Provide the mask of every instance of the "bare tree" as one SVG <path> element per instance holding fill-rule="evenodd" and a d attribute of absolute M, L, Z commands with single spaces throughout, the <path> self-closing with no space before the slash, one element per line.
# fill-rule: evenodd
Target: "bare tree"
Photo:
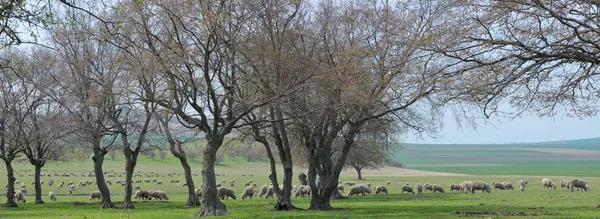
<path fill-rule="evenodd" d="M 319 76 L 311 79 L 307 89 L 294 102 L 296 116 L 315 108 L 319 110 L 294 120 L 296 130 L 307 153 L 308 173 L 308 185 L 312 188 L 310 209 L 331 209 L 330 200 L 332 196 L 340 196 L 336 188 L 340 173 L 346 163 L 348 155 L 355 143 L 356 139 L 370 121 L 387 116 L 393 117 L 395 122 L 420 132 L 429 133 L 435 131 L 441 115 L 439 109 L 442 91 L 439 85 L 448 80 L 435 60 L 436 54 L 428 49 L 442 38 L 446 41 L 452 41 L 452 31 L 444 22 L 454 10 L 451 3 L 444 1 L 430 1 L 425 4 L 414 1 L 392 3 L 366 2 L 337 3 L 325 2 L 320 5 L 315 13 L 314 33 L 321 48 Z M 339 157 L 335 161 L 332 157 L 332 145 L 339 140 L 342 144 Z"/>
<path fill-rule="evenodd" d="M 463 25 L 457 27 L 456 31 L 464 37 L 460 43 L 439 45 L 435 48 L 446 55 L 448 66 L 448 72 L 455 72 L 461 75 L 460 79 L 453 82 L 466 85 L 455 91 L 454 95 L 475 102 L 481 109 L 486 117 L 496 114 L 516 117 L 525 111 L 530 110 L 541 116 L 552 116 L 561 111 L 570 116 L 586 117 L 596 115 L 599 109 L 600 97 L 597 85 L 600 79 L 598 70 L 600 45 L 598 40 L 600 23 L 597 17 L 600 6 L 599 1 L 586 1 L 570 0 L 557 2 L 549 1 L 498 1 L 494 0 L 462 8 L 467 16 L 463 17 Z M 504 103 L 510 104 L 516 111 L 508 112 L 500 107 Z"/>
<path fill-rule="evenodd" d="M 110 192 L 105 180 L 102 168 L 105 157 L 116 139 L 118 131 L 112 126 L 111 116 L 118 114 L 120 109 L 116 107 L 113 90 L 122 69 L 118 60 L 119 50 L 107 43 L 99 41 L 96 36 L 100 35 L 94 20 L 89 17 L 83 16 L 74 12 L 69 18 L 75 21 L 70 23 L 52 27 L 51 32 L 54 42 L 60 51 L 58 55 L 62 60 L 61 70 L 53 73 L 53 77 L 59 89 L 47 91 L 53 98 L 57 102 L 67 110 L 68 114 L 77 119 L 74 127 L 78 130 L 78 137 L 82 143 L 92 148 L 95 174 L 97 186 L 102 195 L 101 208 L 109 208 L 114 207 L 110 197 Z"/>

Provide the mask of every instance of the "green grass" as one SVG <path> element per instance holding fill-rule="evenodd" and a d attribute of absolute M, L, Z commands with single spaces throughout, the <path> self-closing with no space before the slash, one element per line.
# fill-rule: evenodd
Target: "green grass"
<path fill-rule="evenodd" d="M 391 185 L 387 186 L 390 195 L 369 195 L 340 200 L 333 200 L 332 205 L 338 210 L 324 211 L 301 210 L 288 212 L 270 211 L 276 201 L 256 198 L 252 200 L 223 200 L 233 218 L 465 218 L 465 212 L 481 213 L 475 217 L 504 218 L 516 213 L 524 217 L 549 218 L 592 218 L 600 216 L 600 211 L 597 207 L 600 202 L 600 191 L 595 186 L 600 184 L 600 178 L 592 172 L 598 165 L 597 161 L 560 161 L 544 160 L 533 166 L 535 162 L 524 160 L 522 161 L 498 161 L 494 163 L 503 166 L 473 166 L 461 167 L 443 166 L 444 162 L 432 162 L 433 166 L 424 166 L 418 169 L 451 172 L 457 169 L 478 174 L 470 176 L 393 176 L 377 175 L 377 171 L 371 172 L 366 180 L 361 182 L 376 185 L 391 181 Z M 14 168 L 23 176 L 16 178 L 26 183 L 29 193 L 26 197 L 29 203 L 21 204 L 19 208 L 0 208 L 0 218 L 187 218 L 199 211 L 198 207 L 187 209 L 182 207 L 187 197 L 187 189 L 171 183 L 170 179 L 178 179 L 183 183 L 183 176 L 149 178 L 163 181 L 163 186 L 152 183 L 141 183 L 142 189 L 160 189 L 167 192 L 171 199 L 167 201 L 135 201 L 135 209 L 99 209 L 98 201 L 88 201 L 86 194 L 96 190 L 95 185 L 79 188 L 74 196 L 66 196 L 66 189 L 58 190 L 54 187 L 43 186 L 43 199 L 48 203 L 41 205 L 33 204 L 32 166 L 27 163 L 17 163 Z M 483 181 L 489 182 L 493 180 L 513 182 L 514 186 L 520 178 L 530 181 L 525 193 L 514 191 L 494 191 L 490 194 L 426 193 L 421 196 L 409 194 L 400 194 L 400 186 L 406 183 L 437 183 L 448 189 L 449 183 L 459 183 L 466 180 Z M 241 195 L 243 182 L 251 180 L 260 185 L 268 183 L 268 164 L 263 162 L 247 162 L 241 158 L 234 160 L 226 160 L 221 164 L 216 166 L 216 172 L 221 174 L 216 180 L 236 180 L 235 193 Z M 91 159 L 86 161 L 49 163 L 44 169 L 44 173 L 76 173 L 74 177 L 52 177 L 55 183 L 73 181 L 77 183 L 82 180 L 95 180 L 95 178 L 80 176 L 93 170 Z M 560 175 L 583 177 L 593 187 L 589 192 L 545 191 L 541 185 L 541 176 L 550 176 L 557 183 L 561 179 Z M 163 175 L 183 172 L 178 160 L 169 155 L 162 163 L 159 159 L 152 160 L 141 155 L 135 171 L 142 174 L 157 173 Z M 112 174 L 124 172 L 124 161 L 120 156 L 114 161 L 109 159 L 105 161 L 104 169 Z M 110 186 L 113 202 L 122 202 L 124 188 L 114 184 Z M 193 173 L 198 174 L 194 178 L 196 186 L 201 183 L 200 170 L 201 166 L 200 161 L 191 163 Z M 309 208 L 310 200 L 302 198 L 293 198 L 293 204 L 303 209 Z M 356 174 L 352 171 L 343 172 L 340 181 L 355 181 Z M 48 201 L 47 194 L 50 190 L 57 194 L 58 202 Z M 0 175 L 5 176 L 5 167 L 0 163 Z M 6 184 L 6 177 L 1 177 L 0 185 Z M 125 176 L 110 178 L 113 182 Z M 517 168 L 521 168 L 519 174 L 513 174 Z M 303 170 L 295 169 L 294 175 Z M 46 182 L 49 177 L 45 176 L 41 178 Z M 82 205 L 74 205 L 75 202 L 85 203 Z M 5 198 L 0 198 L 0 202 L 4 202 Z M 299 183 L 294 178 L 294 185 Z M 530 166 L 523 170 L 522 166 Z"/>

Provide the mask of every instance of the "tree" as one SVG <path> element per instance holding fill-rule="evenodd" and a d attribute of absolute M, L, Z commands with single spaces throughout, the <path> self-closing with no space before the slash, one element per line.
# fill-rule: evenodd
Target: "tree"
<path fill-rule="evenodd" d="M 143 42 L 134 47 L 151 53 L 154 62 L 160 65 L 157 78 L 165 82 L 165 90 L 158 91 L 144 100 L 156 103 L 175 114 L 184 126 L 204 132 L 207 144 L 203 151 L 203 164 L 202 169 L 203 187 L 202 204 L 197 216 L 229 215 L 224 204 L 218 199 L 214 168 L 217 152 L 223 143 L 224 137 L 237 127 L 241 118 L 251 110 L 268 102 L 261 97 L 241 92 L 239 88 L 247 78 L 238 68 L 238 45 L 247 15 L 239 2 L 220 2 L 208 1 L 202 2 L 177 3 L 173 2 L 133 2 L 127 10 L 128 25 L 132 25 L 137 35 L 130 36 L 131 42 Z"/>
<path fill-rule="evenodd" d="M 167 152 L 163 151 L 164 150 L 160 150 L 159 155 L 162 163 L 163 162 L 164 162 L 165 157 L 166 159 Z"/>
<path fill-rule="evenodd" d="M 491 1 L 463 8 L 467 16 L 463 17 L 464 25 L 457 29 L 464 39 L 455 44 L 440 44 L 436 49 L 444 53 L 448 62 L 448 72 L 455 72 L 462 75 L 459 81 L 466 86 L 456 90 L 453 94 L 461 99 L 465 99 L 477 104 L 487 119 L 494 114 L 516 117 L 528 109 L 541 116 L 553 116 L 562 111 L 568 115 L 582 117 L 597 115 L 600 95 L 596 85 L 598 81 L 598 64 L 600 60 L 597 55 L 600 45 L 597 39 L 600 35 L 598 29 L 600 22 L 595 17 L 600 6 L 599 1 L 582 1 L 570 0 L 558 2 L 546 1 Z M 507 112 L 500 107 L 504 103 L 508 103 L 515 111 Z M 483 13 L 478 13 L 469 10 L 476 10 Z"/>
<path fill-rule="evenodd" d="M 22 61 L 16 65 L 14 69 L 21 82 L 21 86 L 27 87 L 31 90 L 31 94 L 36 96 L 36 103 L 31 106 L 28 114 L 25 115 L 26 123 L 22 124 L 23 152 L 29 161 L 35 168 L 34 178 L 35 188 L 35 204 L 43 204 L 40 177 L 42 167 L 50 160 L 57 160 L 64 151 L 67 150 L 68 145 L 63 140 L 73 131 L 70 127 L 70 118 L 66 116 L 62 107 L 54 102 L 50 97 L 41 91 L 53 85 L 48 73 L 56 68 L 56 61 L 53 57 L 54 54 L 41 50 L 35 50 L 30 53 L 21 52 L 20 56 L 27 56 Z"/>
<path fill-rule="evenodd" d="M 48 11 L 48 5 L 45 1 L 35 0 L 32 1 L 28 0 L 8 0 L 0 2 L 0 49 L 13 45 L 18 45 L 22 43 L 35 43 L 36 31 L 32 30 L 39 25 L 45 24 L 50 20 L 51 15 Z M 29 36 L 33 36 L 35 39 L 28 39 L 28 37 L 22 36 L 23 32 L 28 32 Z M 24 29 L 28 31 L 23 31 Z"/>
<path fill-rule="evenodd" d="M 374 2 L 362 3 L 353 2 L 336 5 L 331 2 L 322 3 L 315 13 L 313 39 L 319 43 L 319 60 L 321 64 L 316 77 L 311 78 L 307 86 L 311 88 L 299 93 L 294 103 L 294 122 L 295 130 L 307 154 L 308 184 L 311 188 L 311 203 L 309 209 L 320 210 L 331 209 L 330 200 L 332 196 L 340 196 L 336 188 L 340 173 L 357 138 L 370 121 L 389 116 L 402 127 L 408 127 L 419 132 L 429 133 L 436 130 L 441 112 L 439 108 L 445 101 L 442 84 L 451 79 L 448 75 L 444 75 L 440 63 L 436 63 L 435 57 L 439 55 L 429 49 L 441 41 L 449 43 L 455 40 L 450 27 L 444 22 L 454 14 L 453 3 L 442 1 L 431 1 L 426 4 L 409 1 L 392 4 Z M 340 156 L 336 160 L 332 158 L 333 145 L 337 141 L 341 142 Z M 301 117 L 306 112 L 312 113 Z"/>
<path fill-rule="evenodd" d="M 186 140 L 182 141 L 176 138 L 171 131 L 172 130 L 170 127 L 169 122 L 175 115 L 171 114 L 167 111 L 162 111 L 158 112 L 155 112 L 155 114 L 169 143 L 169 149 L 174 156 L 178 158 L 184 170 L 184 174 L 188 190 L 188 199 L 184 207 L 200 206 L 200 202 L 195 191 L 195 184 L 194 184 L 191 172 L 191 167 L 187 160 L 186 152 L 182 146 L 185 141 Z"/>
<path fill-rule="evenodd" d="M 57 56 L 62 60 L 59 71 L 51 72 L 54 81 L 59 89 L 45 91 L 59 104 L 64 107 L 68 114 L 74 118 L 74 128 L 78 130 L 77 135 L 82 144 L 92 148 L 95 174 L 97 186 L 102 195 L 101 208 L 108 208 L 114 207 L 110 197 L 110 192 L 105 180 L 102 166 L 106 155 L 114 144 L 117 136 L 117 131 L 111 124 L 111 116 L 119 113 L 114 97 L 113 88 L 122 70 L 118 60 L 120 51 L 106 42 L 101 42 L 95 37 L 100 35 L 96 23 L 89 17 L 73 12 L 67 19 L 72 19 L 76 22 L 53 26 L 50 30 L 53 41 L 59 51 Z"/>

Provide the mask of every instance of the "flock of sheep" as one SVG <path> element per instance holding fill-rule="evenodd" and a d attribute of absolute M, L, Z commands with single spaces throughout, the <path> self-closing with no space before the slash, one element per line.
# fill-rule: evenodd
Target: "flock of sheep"
<path fill-rule="evenodd" d="M 456 191 L 466 193 L 474 193 L 478 190 L 489 193 L 493 190 L 514 190 L 515 187 L 509 182 L 498 182 L 494 180 L 490 184 L 480 181 L 466 181 L 456 184 L 449 184 L 450 192 Z M 376 185 L 372 187 L 370 183 L 357 184 L 348 180 L 342 184 L 339 180 L 337 190 L 344 193 L 344 186 L 350 187 L 346 195 L 350 197 L 354 195 L 379 194 L 388 194 L 388 189 L 383 185 Z M 244 189 L 241 196 L 242 200 L 247 198 L 251 199 L 255 196 L 268 199 L 274 197 L 274 187 L 270 184 L 263 185 L 259 188 L 251 179 L 243 185 Z M 407 183 L 401 186 L 401 193 L 409 193 L 418 195 L 428 191 L 446 193 L 444 187 L 438 184 L 426 183 L 417 183 L 414 188 Z M 134 198 L 142 200 L 169 200 L 167 193 L 160 190 L 143 190 L 137 184 Z M 564 180 L 560 180 L 560 188 L 566 188 L 575 191 L 575 189 L 583 191 L 588 191 L 590 187 L 585 180 L 579 179 Z M 218 197 L 222 199 L 236 199 L 237 197 L 233 189 L 221 186 L 227 184 L 231 187 L 235 187 L 235 179 L 228 182 L 224 180 L 217 184 L 218 190 Z M 310 187 L 305 185 L 293 186 L 292 193 L 294 197 L 310 197 L 311 193 Z M 28 193 L 25 182 L 21 182 L 21 190 L 15 190 L 14 198 L 19 202 L 24 203 L 26 202 L 24 194 Z M 69 196 L 77 188 L 92 184 L 92 180 L 84 180 L 75 185 L 73 181 L 67 183 Z M 548 189 L 556 189 L 558 185 L 548 178 L 544 178 L 541 180 L 543 188 Z M 92 191 L 87 199 L 92 200 L 101 199 L 101 195 L 99 191 Z M 520 192 L 524 192 L 526 186 L 528 182 L 524 179 L 517 182 Z M 143 182 L 162 185 L 162 181 L 146 179 Z M 195 190 L 199 199 L 203 198 L 201 186 Z M 56 195 L 51 190 L 48 194 L 50 200 L 56 201 Z M 188 185 L 182 184 L 177 180 L 173 179 L 170 183 L 178 183 L 179 187 L 184 187 Z M 63 180 L 57 187 L 58 191 L 66 184 Z M 51 177 L 48 181 L 48 185 L 51 186 L 55 183 Z M 116 183 L 120 185 L 124 185 L 124 180 L 117 180 Z M 175 173 L 171 173 L 168 176 L 176 177 Z M 107 179 L 107 184 L 112 184 L 111 180 Z M 143 180 L 136 180 L 135 183 L 141 183 Z M 386 181 L 386 185 L 391 185 L 390 181 Z M 66 176 L 70 176 L 75 175 L 71 173 Z M 284 189 L 281 185 L 279 189 Z M 148 177 L 153 175 L 145 175 Z M 141 174 L 135 174 L 141 176 Z"/>

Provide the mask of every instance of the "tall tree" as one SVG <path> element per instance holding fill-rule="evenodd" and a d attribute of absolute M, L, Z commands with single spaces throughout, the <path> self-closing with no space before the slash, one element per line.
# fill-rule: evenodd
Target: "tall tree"
<path fill-rule="evenodd" d="M 117 133 L 111 121 L 111 115 L 116 115 L 120 111 L 114 98 L 113 88 L 116 84 L 119 74 L 122 69 L 118 60 L 119 50 L 107 43 L 98 39 L 103 36 L 101 30 L 102 26 L 98 27 L 92 18 L 74 12 L 67 17 L 74 22 L 53 26 L 51 30 L 53 41 L 59 50 L 62 65 L 59 71 L 53 73 L 53 78 L 60 89 L 56 91 L 48 91 L 54 100 L 60 104 L 67 110 L 68 114 L 76 119 L 74 126 L 79 130 L 77 134 L 83 145 L 87 145 L 92 148 L 95 174 L 97 186 L 102 195 L 101 208 L 108 208 L 114 207 L 110 197 L 110 191 L 106 184 L 102 167 L 106 155 L 116 139 Z"/>
<path fill-rule="evenodd" d="M 452 29 L 444 22 L 454 12 L 452 3 L 441 1 L 430 1 L 425 3 L 416 1 L 408 1 L 391 4 L 378 2 L 322 3 L 318 7 L 314 21 L 315 32 L 322 52 L 320 58 L 322 64 L 318 76 L 312 79 L 308 89 L 293 103 L 297 106 L 297 113 L 305 112 L 311 109 L 323 109 L 296 120 L 295 125 L 307 152 L 308 174 L 308 183 L 312 191 L 310 209 L 320 210 L 331 209 L 330 198 L 335 194 L 339 175 L 344 166 L 349 152 L 355 144 L 356 138 L 364 129 L 365 124 L 375 119 L 389 116 L 403 126 L 410 127 L 420 132 L 435 131 L 441 114 L 438 109 L 441 103 L 437 95 L 442 93 L 440 85 L 449 80 L 435 60 L 436 53 L 430 51 L 430 47 L 442 41 L 453 41 Z M 332 157 L 332 145 L 339 139 L 342 143 L 340 155 L 335 161 Z"/>

